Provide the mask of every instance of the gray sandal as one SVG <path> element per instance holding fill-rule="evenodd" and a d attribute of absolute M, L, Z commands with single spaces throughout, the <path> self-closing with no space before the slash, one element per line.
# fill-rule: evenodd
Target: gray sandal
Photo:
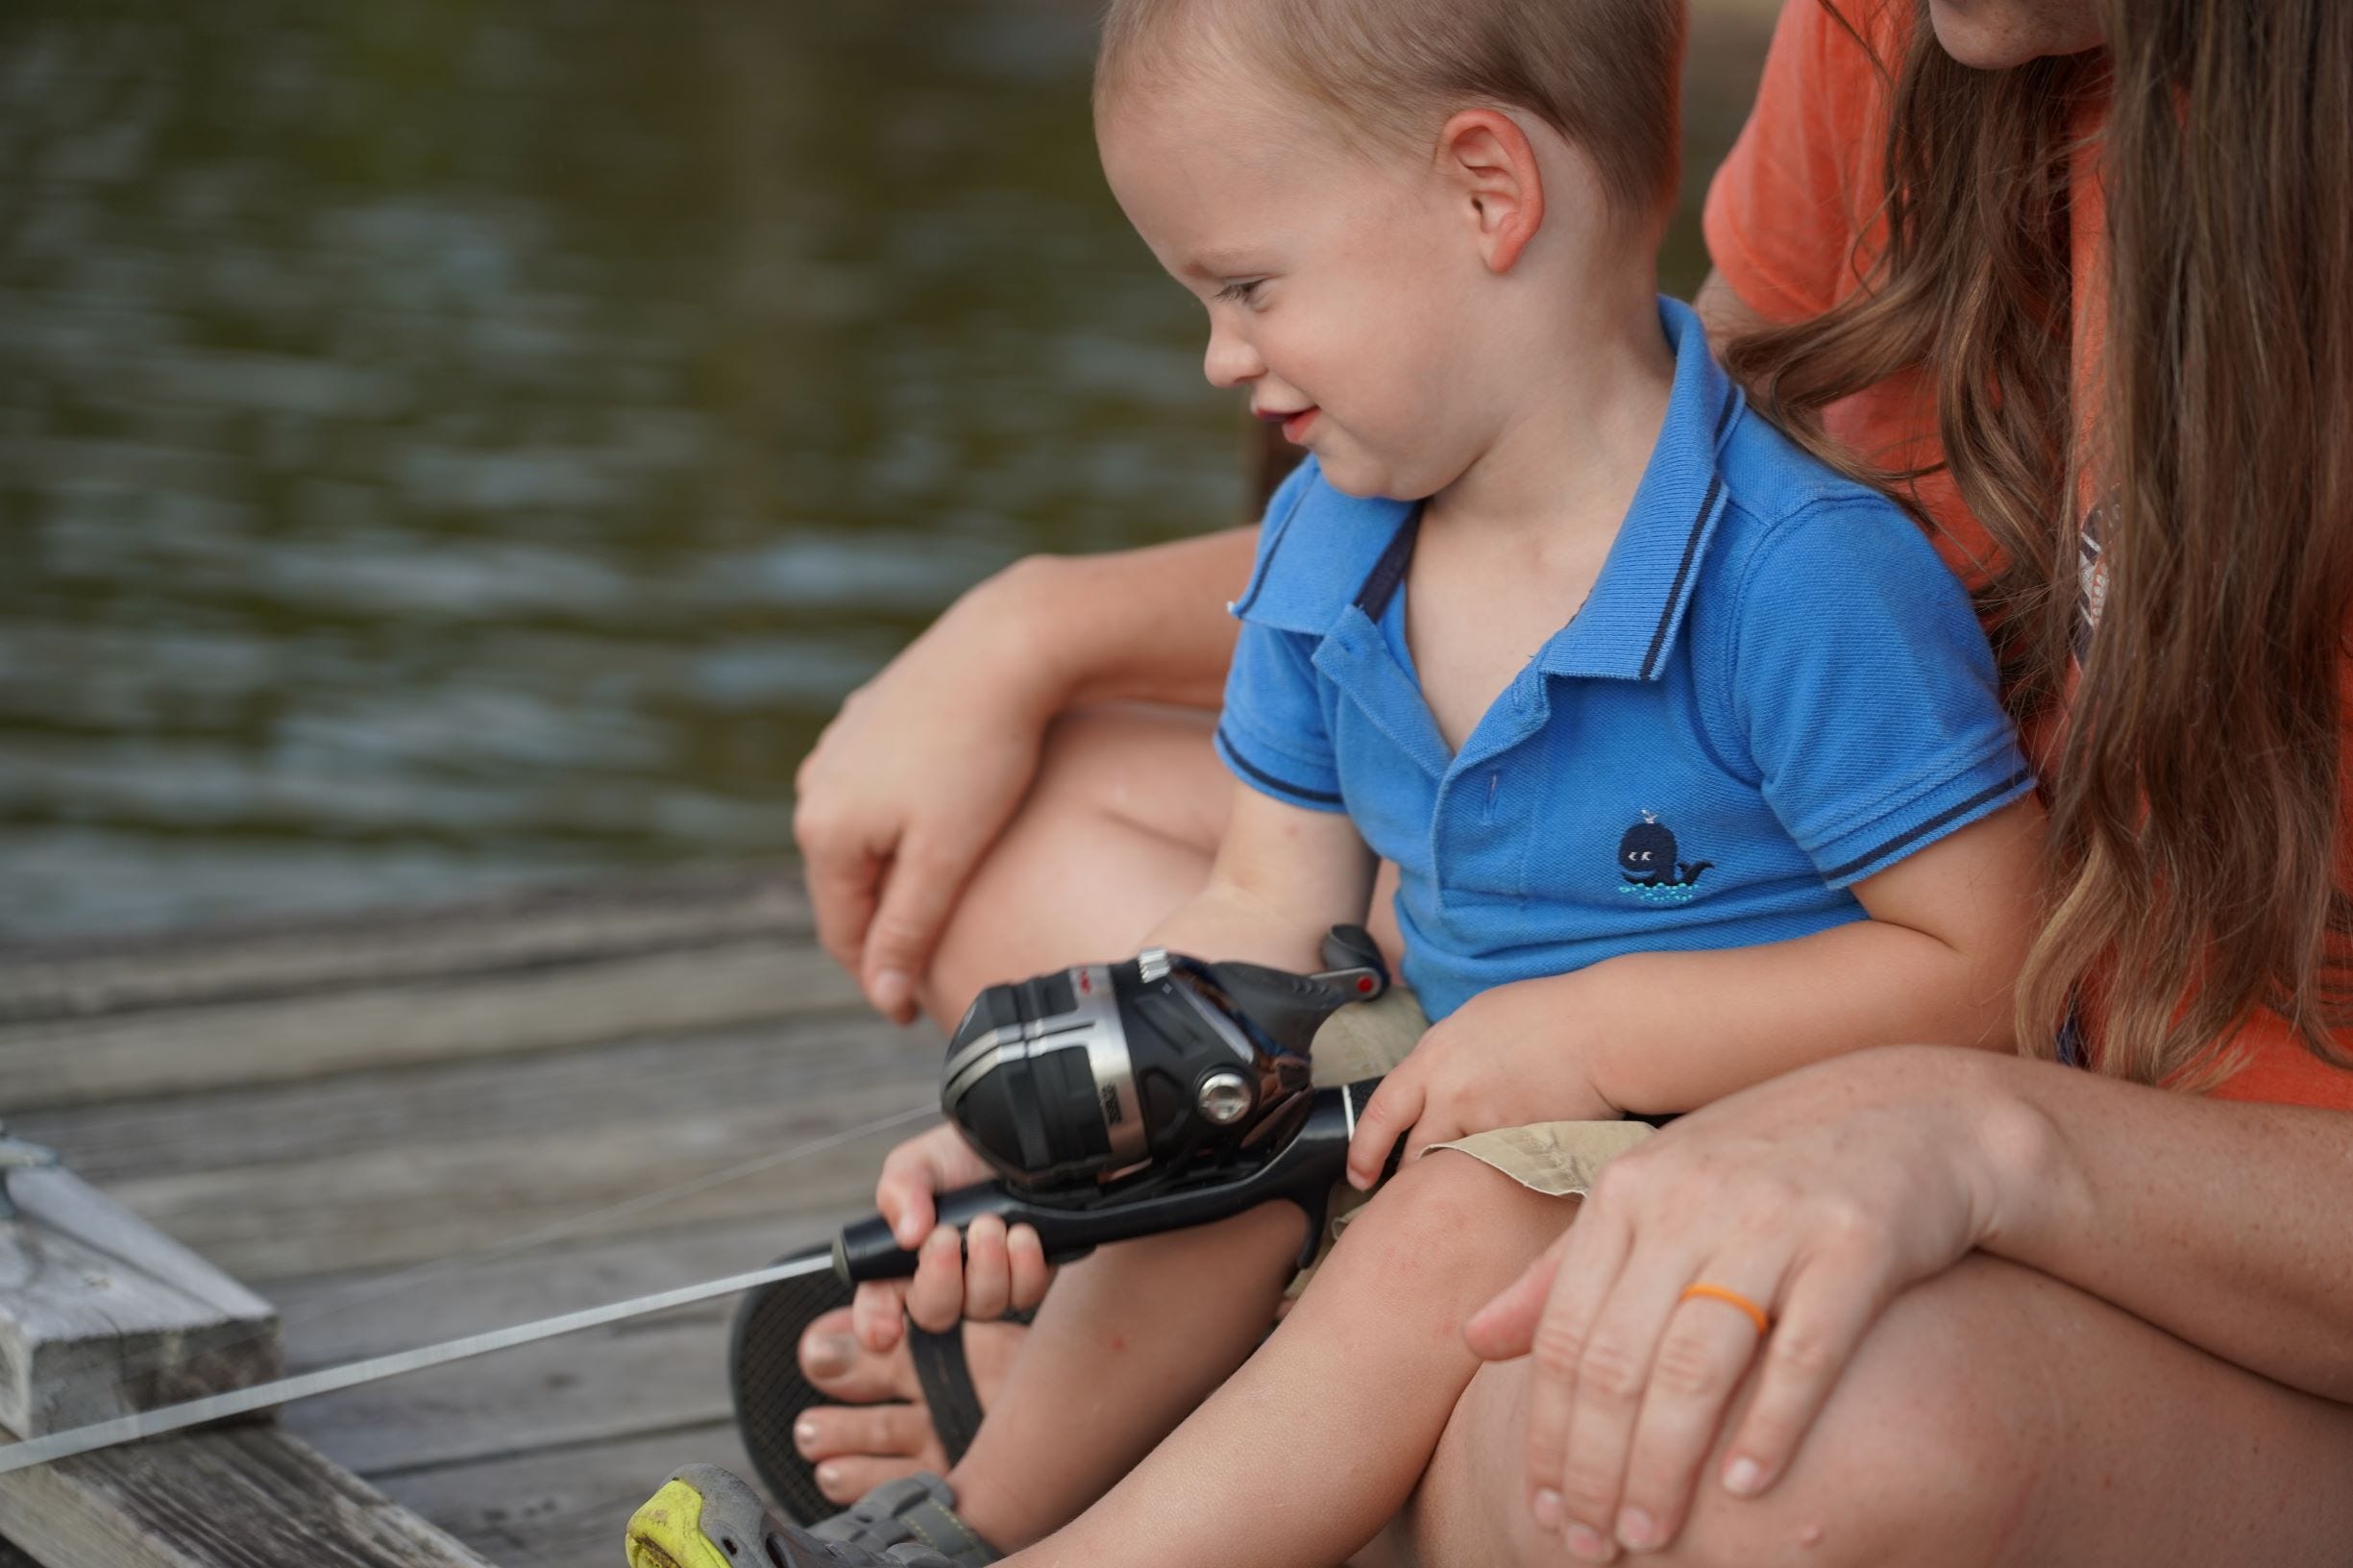
<path fill-rule="evenodd" d="M 804 1530 L 769 1512 L 749 1483 L 715 1465 L 680 1467 L 628 1523 L 626 1552 L 631 1568 L 981 1568 L 995 1561 L 998 1554 L 954 1512 L 952 1492 L 940 1477 L 923 1472 L 883 1483 L 847 1509 Z"/>

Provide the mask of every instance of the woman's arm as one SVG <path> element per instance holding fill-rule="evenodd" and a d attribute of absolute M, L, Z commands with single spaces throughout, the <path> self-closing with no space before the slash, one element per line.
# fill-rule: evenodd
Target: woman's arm
<path fill-rule="evenodd" d="M 1673 1534 L 1735 1391 L 1762 1362 L 1718 1479 L 1738 1496 L 1764 1491 L 1780 1476 L 1874 1320 L 1891 1299 L 1978 1248 L 2042 1270 L 2251 1371 L 2329 1398 L 2353 1399 L 2353 1127 L 2336 1112 L 2231 1104 L 2135 1086 L 2043 1062 L 1906 1045 L 1825 1063 L 1743 1092 L 1684 1118 L 1607 1167 L 1578 1220 L 1543 1259 L 1467 1326 L 1475 1350 L 1492 1360 L 1535 1353 L 1528 1441 L 1529 1488 L 1556 1492 L 1571 1515 L 1608 1536 L 1621 1500 L 1642 1504 Z M 1749 1294 L 1775 1315 L 1771 1335 L 1723 1336 L 1738 1317 L 1680 1304 L 1683 1286 L 1703 1280 Z M 1650 1372 L 1660 1365 L 1681 1369 L 1671 1390 Z"/>
<path fill-rule="evenodd" d="M 1237 529 L 1103 556 L 1025 559 L 970 590 L 876 676 L 850 696 L 797 772 L 795 824 L 822 945 L 860 981 L 875 1008 L 902 1023 L 915 1015 L 915 986 L 969 874 L 1009 821 L 1035 773 L 1046 725 L 1057 713 L 1082 702 L 1124 698 L 1214 706 L 1237 631 L 1223 605 L 1248 578 L 1256 530 Z"/>

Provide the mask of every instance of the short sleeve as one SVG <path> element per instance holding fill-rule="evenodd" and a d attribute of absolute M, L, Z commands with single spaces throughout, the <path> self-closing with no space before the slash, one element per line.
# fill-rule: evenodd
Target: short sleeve
<path fill-rule="evenodd" d="M 1777 21 L 1751 116 L 1711 183 L 1703 209 L 1703 231 L 1713 265 L 1741 301 L 1772 322 L 1787 324 L 1825 312 L 1849 291 L 1856 275 L 1858 240 L 1877 244 L 1874 222 L 1880 207 L 1880 162 L 1888 120 L 1888 70 L 1899 61 L 1902 36 L 1894 12 L 1910 9 L 1875 0 L 1840 0 L 1837 13 L 1820 0 L 1787 0 Z"/>
<path fill-rule="evenodd" d="M 1274 577 L 1278 554 L 1289 565 L 1300 551 L 1283 554 L 1284 536 L 1319 481 L 1317 465 L 1311 459 L 1286 478 L 1268 502 L 1250 584 L 1229 610 L 1243 621 L 1230 669 L 1214 747 L 1225 764 L 1243 782 L 1277 798 L 1311 809 L 1335 812 L 1345 810 L 1313 661 L 1318 637 L 1295 627 L 1274 625 L 1263 614 L 1263 600 L 1271 587 L 1277 600 L 1285 598 Z"/>
<path fill-rule="evenodd" d="M 1728 698 L 1769 806 L 1831 887 L 1861 880 L 2027 794 L 2033 781 L 2002 706 L 1992 653 L 1966 593 L 1918 528 L 1891 503 L 1859 499 L 1818 505 L 1778 525 L 1752 549 L 1741 574 L 1731 632 Z"/>
<path fill-rule="evenodd" d="M 1344 812 L 1338 774 L 1313 665 L 1314 637 L 1245 620 L 1236 649 L 1215 740 L 1218 754 L 1238 778 L 1262 792 L 1296 805 L 1328 812 Z"/>

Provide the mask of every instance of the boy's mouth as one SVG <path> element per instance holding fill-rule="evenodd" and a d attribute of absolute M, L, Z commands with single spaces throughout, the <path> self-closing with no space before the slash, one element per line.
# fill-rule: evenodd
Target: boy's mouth
<path fill-rule="evenodd" d="M 1294 445 L 1303 444 L 1303 438 L 1320 410 L 1317 405 L 1310 405 L 1300 409 L 1287 411 L 1253 405 L 1251 411 L 1256 418 L 1267 423 L 1279 425 L 1284 438 Z"/>
<path fill-rule="evenodd" d="M 1319 407 L 1311 406 L 1307 408 L 1282 418 L 1281 430 L 1285 439 L 1292 445 L 1303 445 L 1305 436 L 1319 413 Z"/>

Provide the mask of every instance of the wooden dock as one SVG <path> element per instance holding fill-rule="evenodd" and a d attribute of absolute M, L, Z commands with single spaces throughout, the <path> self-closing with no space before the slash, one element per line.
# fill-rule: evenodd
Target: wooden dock
<path fill-rule="evenodd" d="M 938 1036 L 881 1023 L 816 945 L 795 867 L 757 873 L 515 897 L 453 909 L 208 935 L 0 949 L 0 1113 L 12 1134 L 52 1146 L 77 1174 L 278 1306 L 291 1372 L 372 1356 L 754 1267 L 866 1206 L 880 1154 L 905 1128 L 648 1207 L 631 1201 L 758 1156 L 923 1104 L 936 1092 Z M 632 1322 L 293 1406 L 276 1420 L 88 1458 L 74 1488 L 39 1470 L 1 1480 L 0 1566 L 71 1560 L 43 1531 L 125 1531 L 111 1564 L 348 1562 L 563 1568 L 619 1563 L 622 1521 L 674 1465 L 694 1459 L 748 1468 L 732 1425 L 723 1358 L 731 1300 Z M 280 1494 L 332 1512 L 372 1544 L 364 1555 L 311 1558 L 235 1532 L 234 1522 L 292 1507 Z M 64 1517 L 111 1499 L 122 1506 L 100 1526 Z"/>

